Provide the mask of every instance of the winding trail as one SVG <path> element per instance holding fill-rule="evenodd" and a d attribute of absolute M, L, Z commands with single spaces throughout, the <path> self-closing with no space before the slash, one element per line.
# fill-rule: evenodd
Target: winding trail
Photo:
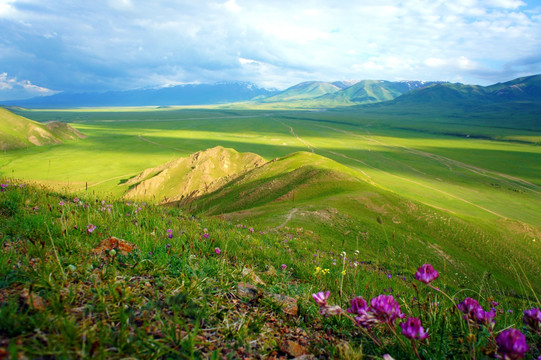
<path fill-rule="evenodd" d="M 85 186 L 76 190 L 77 191 L 85 190 L 85 189 L 97 186 L 110 181 L 123 178 L 127 178 L 140 174 L 140 172 L 135 172 L 137 173 L 126 174 L 110 178 L 103 180 L 100 181 L 87 186 Z"/>
<path fill-rule="evenodd" d="M 141 135 L 137 135 L 138 139 L 139 139 L 148 143 L 159 146 L 160 147 L 175 150 L 175 151 L 191 153 L 189 150 L 178 148 L 167 146 L 150 140 L 145 138 Z"/>
<path fill-rule="evenodd" d="M 452 171 L 451 165 L 491 179 L 503 181 L 510 185 L 515 185 L 532 192 L 541 195 L 541 186 L 539 186 L 521 178 L 498 172 L 485 169 L 449 158 L 439 155 L 411 148 L 401 145 L 390 144 L 376 139 L 344 130 L 328 126 L 316 124 L 315 126 L 329 129 L 352 136 L 361 138 L 368 141 L 374 142 L 385 147 L 398 148 L 402 149 L 416 155 L 428 158 L 438 162 L 443 165 L 447 166 L 450 171 Z"/>
<path fill-rule="evenodd" d="M 286 220 L 282 223 L 273 229 L 273 230 L 277 230 L 283 227 L 290 221 L 293 216 L 298 210 L 298 208 L 294 208 L 293 207 L 287 216 Z"/>
<path fill-rule="evenodd" d="M 292 127 L 284 123 L 281 123 L 285 126 L 290 128 L 290 132 L 300 141 L 307 146 L 314 152 L 314 148 L 320 151 L 326 152 L 352 160 L 361 163 L 367 167 L 396 178 L 434 191 L 457 200 L 468 204 L 489 213 L 499 217 L 503 219 L 507 219 L 507 217 L 503 215 L 477 204 L 448 192 L 442 190 L 405 177 L 401 176 L 395 174 L 370 165 L 358 159 L 352 158 L 339 152 L 318 148 L 301 139 L 294 131 Z M 329 128 L 341 132 L 347 133 L 353 136 L 357 136 L 369 140 L 378 142 L 379 141 L 367 137 L 327 126 L 319 125 L 315 125 L 320 127 Z M 385 145 L 389 147 L 393 145 Z M 373 181 L 372 184 L 377 185 Z"/>

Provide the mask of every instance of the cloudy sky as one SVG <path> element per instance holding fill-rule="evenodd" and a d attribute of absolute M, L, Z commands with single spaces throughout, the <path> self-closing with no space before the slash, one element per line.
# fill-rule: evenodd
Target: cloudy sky
<path fill-rule="evenodd" d="M 264 87 L 284 88 L 306 80 L 332 81 L 353 79 L 418 80 L 443 80 L 485 85 L 522 76 L 541 73 L 541 0 L 360 0 L 344 1 L 322 0 L 61 0 L 0 0 L 0 100 L 50 94 L 56 91 L 97 91 L 154 87 L 196 82 L 205 83 L 233 80 L 250 81 Z"/>

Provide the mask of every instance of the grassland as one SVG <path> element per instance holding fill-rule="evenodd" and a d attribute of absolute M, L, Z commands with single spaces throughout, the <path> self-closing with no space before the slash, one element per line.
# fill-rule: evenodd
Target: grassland
<path fill-rule="evenodd" d="M 89 137 L 64 144 L 4 152 L 0 158 L 0 177 L 9 177 L 49 184 L 55 191 L 12 186 L 2 194 L 3 221 L 0 230 L 4 240 L 2 279 L 9 307 L 2 307 L 3 315 L 24 312 L 24 324 L 16 327 L 17 316 L 5 317 L 1 331 L 12 339 L 29 338 L 22 345 L 31 356 L 45 352 L 53 356 L 118 356 L 139 352 L 164 357 L 241 357 L 246 354 L 282 355 L 283 329 L 306 332 L 311 352 L 329 357 L 380 356 L 387 352 L 413 358 L 411 350 L 379 331 L 387 346 L 375 346 L 342 317 L 319 320 L 309 294 L 324 289 L 333 290 L 333 302 L 344 306 L 354 293 L 369 297 L 388 291 L 403 298 L 402 305 L 438 333 L 422 351 L 425 358 L 491 356 L 495 350 L 492 336 L 481 328 L 473 340 L 464 331 L 452 303 L 438 310 L 431 304 L 443 302 L 441 295 L 423 291 L 420 297 L 410 280 L 417 266 L 425 262 L 433 263 L 441 273 L 442 288 L 460 300 L 466 295 L 483 298 L 485 307 L 493 299 L 503 303 L 497 329 L 520 324 L 520 310 L 539 305 L 541 234 L 541 149 L 533 142 L 508 138 L 525 133 L 530 140 L 541 136 L 533 129 L 519 128 L 497 136 L 486 118 L 470 124 L 462 117 L 459 125 L 477 133 L 473 138 L 447 131 L 457 119 L 443 118 L 427 132 L 428 117 L 396 117 L 373 110 L 352 109 L 321 112 L 281 110 L 139 108 L 17 112 L 36 121 L 57 120 L 68 122 Z M 141 206 L 116 200 L 127 190 L 126 181 L 145 170 L 217 145 L 258 154 L 267 160 L 282 158 L 267 165 L 181 209 L 172 204 L 168 207 Z M 256 301 L 233 294 L 238 281 L 256 281 L 243 268 L 255 269 L 269 291 L 298 298 L 300 318 L 290 318 L 280 312 L 281 306 L 263 297 Z M 109 255 L 101 258 L 88 255 L 106 236 L 119 236 L 139 246 L 134 258 L 115 263 Z M 40 310 L 21 294 L 24 289 L 43 298 L 48 306 Z M 119 306 L 102 318 L 95 304 L 127 304 L 131 311 Z M 122 280 L 129 278 L 147 295 L 138 299 Z M 338 254 L 345 250 L 351 263 L 343 276 Z M 27 335 L 35 326 L 44 328 L 49 340 L 42 342 L 39 335 Z M 78 296 L 57 297 L 64 285 Z M 224 259 L 212 255 L 214 246 L 226 250 Z M 328 275 L 315 274 L 316 267 L 331 269 Z M 85 231 L 89 223 L 99 227 L 95 234 Z M 17 353 L 17 343 L 9 342 L 11 354 Z M 40 265 L 31 261 L 37 257 L 49 259 Z M 216 352 L 204 350 L 219 340 Z M 247 192 L 261 190 L 248 202 Z M 242 314 L 251 314 L 246 323 L 239 322 Z M 87 207 L 70 200 L 77 195 Z M 87 315 L 88 323 L 80 325 L 82 313 Z M 166 229 L 172 229 L 175 236 L 169 241 Z M 44 325 L 52 315 L 59 321 Z M 270 325 L 274 317 L 283 328 Z M 345 347 L 337 346 L 341 339 L 347 339 Z M 74 280 L 66 281 L 67 268 Z M 276 271 L 283 263 L 288 271 Z M 220 340 L 206 335 L 212 331 Z M 93 276 L 93 283 L 82 280 Z M 176 299 L 176 288 L 183 295 Z"/>

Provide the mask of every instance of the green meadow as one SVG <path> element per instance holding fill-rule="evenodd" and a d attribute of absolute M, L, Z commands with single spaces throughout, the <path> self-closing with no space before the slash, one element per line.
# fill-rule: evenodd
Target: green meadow
<path fill-rule="evenodd" d="M 34 180 L 72 190 L 87 189 L 120 195 L 123 190 L 118 184 L 143 170 L 192 153 L 219 145 L 233 148 L 240 152 L 254 152 L 269 160 L 297 151 L 311 151 L 339 162 L 358 172 L 359 176 L 370 183 L 416 201 L 456 214 L 494 220 L 510 219 L 522 221 L 537 226 L 541 225 L 541 174 L 540 147 L 532 143 L 471 138 L 422 131 L 428 119 L 404 119 L 399 123 L 377 113 L 371 115 L 355 109 L 319 112 L 299 111 L 268 111 L 217 109 L 122 109 L 65 110 L 61 111 L 18 111 L 20 115 L 39 121 L 57 120 L 68 122 L 87 135 L 87 139 L 58 146 L 51 146 L 4 152 L 0 164 L 3 176 Z M 473 132 L 486 131 L 485 137 L 490 138 L 495 128 L 478 124 L 471 127 Z M 523 136 L 538 137 L 540 132 L 524 130 Z M 445 122 L 440 128 L 453 125 Z"/>
<path fill-rule="evenodd" d="M 311 354 L 325 358 L 379 358 L 387 353 L 398 359 L 492 358 L 497 350 L 495 335 L 512 326 L 525 332 L 531 348 L 530 359 L 541 355 L 538 332 L 522 326 L 522 310 L 540 306 L 541 274 L 541 148 L 538 144 L 541 132 L 524 126 L 498 132 L 488 118 L 446 117 L 431 120 L 431 114 L 392 114 L 373 107 L 318 111 L 218 107 L 210 108 L 128 108 L 48 110 L 16 110 L 17 114 L 40 122 L 65 121 L 88 137 L 62 144 L 6 151 L 1 154 L 0 233 L 4 241 L 0 264 L 0 335 L 0 350 L 12 357 L 27 356 L 123 358 L 135 354 L 151 358 L 254 358 Z M 128 189 L 127 181 L 149 168 L 217 146 L 255 153 L 270 161 L 233 179 L 214 192 L 162 205 L 121 198 Z M 420 355 L 397 336 L 398 324 L 376 325 L 369 337 L 344 316 L 321 317 L 311 294 L 330 289 L 329 303 L 347 308 L 353 295 L 369 297 L 392 293 L 408 316 L 418 317 L 429 331 L 429 340 L 418 343 Z M 485 309 L 496 308 L 496 326 L 464 322 L 455 305 L 469 296 L 478 299 Z M 103 238 L 118 236 L 136 247 L 132 254 L 96 253 Z M 441 273 L 432 290 L 412 278 L 417 267 L 429 262 Z M 293 315 L 284 297 L 298 306 Z M 246 282 L 256 290 L 245 290 Z"/>

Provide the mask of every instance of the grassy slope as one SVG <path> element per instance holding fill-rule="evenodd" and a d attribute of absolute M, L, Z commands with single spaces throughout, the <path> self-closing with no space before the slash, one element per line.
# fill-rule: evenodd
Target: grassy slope
<path fill-rule="evenodd" d="M 399 122 L 354 111 L 341 111 L 321 113 L 305 112 L 267 112 L 187 109 L 176 110 L 125 112 L 97 111 L 29 112 L 37 118 L 58 118 L 75 121 L 74 125 L 91 136 L 83 141 L 58 147 L 36 149 L 6 153 L 0 167 L 5 174 L 22 177 L 66 184 L 68 178 L 73 188 L 83 189 L 87 180 L 91 191 L 112 192 L 118 196 L 124 189 L 117 184 L 141 171 L 206 148 L 221 145 L 243 152 L 255 152 L 268 160 L 301 150 L 310 150 L 339 162 L 356 172 L 357 177 L 400 195 L 380 202 L 379 207 L 408 199 L 447 210 L 439 217 L 454 217 L 466 223 L 479 222 L 481 226 L 455 230 L 466 239 L 478 240 L 484 236 L 468 235 L 470 231 L 487 233 L 489 238 L 495 236 L 501 227 L 515 229 L 523 247 L 535 246 L 541 202 L 534 188 L 541 185 L 538 157 L 540 149 L 531 145 L 468 139 L 401 129 Z M 330 206 L 346 214 L 365 211 L 366 206 L 345 197 L 318 202 L 314 201 L 315 211 L 326 212 L 325 208 Z M 284 221 L 292 206 L 284 202 L 271 209 L 264 209 L 263 216 L 253 213 L 256 223 L 275 227 Z M 371 228 L 378 244 L 387 244 L 382 227 L 374 222 L 382 212 L 366 212 L 366 219 L 355 223 L 354 229 Z M 337 231 L 318 222 L 319 214 L 303 214 L 299 211 L 291 219 L 292 225 L 321 227 L 328 239 Z M 392 217 L 385 219 L 387 238 L 391 236 L 395 226 Z M 534 187 L 505 177 L 501 173 L 528 180 Z M 410 119 L 409 125 L 420 127 L 429 119 Z M 446 224 L 441 220 L 440 227 L 438 239 L 444 240 Z M 423 230 L 421 222 L 408 230 L 411 235 Z M 530 224 L 520 225 L 502 217 L 520 220 Z M 93 159 L 82 167 L 81 158 Z M 460 258 L 460 250 L 453 250 L 453 257 Z M 481 172 L 462 163 L 486 169 Z M 356 241 L 354 237 L 348 240 L 349 246 Z M 471 260 L 474 267 L 478 266 L 474 256 Z M 514 237 L 508 244 L 515 244 L 518 240 Z M 453 247 L 452 240 L 447 240 L 447 246 Z M 427 241 L 422 234 L 419 239 Z"/>
<path fill-rule="evenodd" d="M 181 158 L 155 168 L 147 169 L 136 177 L 128 180 L 124 185 L 130 188 L 123 197 L 128 198 L 155 202 L 178 200 L 182 198 L 188 198 L 212 191 L 217 188 L 230 178 L 235 177 L 240 173 L 266 162 L 259 155 L 251 153 L 239 153 L 233 149 L 220 147 L 217 147 L 198 152 L 186 158 Z"/>
<path fill-rule="evenodd" d="M 6 109 L 0 107 L 0 150 L 8 150 L 36 146 L 58 144 L 65 140 L 71 140 L 82 137 L 82 134 L 69 127 L 69 125 L 56 123 L 42 124 L 17 115 Z"/>
<path fill-rule="evenodd" d="M 92 357 L 114 359 L 130 356 L 154 358 L 268 358 L 274 356 L 297 357 L 288 345 L 291 341 L 304 351 L 325 358 L 380 357 L 385 353 L 404 360 L 416 358 L 410 345 L 399 341 L 381 326 L 373 332 L 384 344 L 379 347 L 344 317 L 322 317 L 311 297 L 312 292 L 331 290 L 329 302 L 347 308 L 353 293 L 368 298 L 381 294 L 393 294 L 406 315 L 419 317 L 424 327 L 429 328 L 430 341 L 419 343 L 418 348 L 424 358 L 439 359 L 493 356 L 495 349 L 486 330 L 463 326 L 460 315 L 446 298 L 412 279 L 416 259 L 394 259 L 399 248 L 391 249 L 382 257 L 365 253 L 356 255 L 349 251 L 343 267 L 337 251 L 345 249 L 338 234 L 332 242 L 313 232 L 301 229 L 260 232 L 249 223 L 240 226 L 210 218 L 198 219 L 172 208 L 114 201 L 83 196 L 76 200 L 49 190 L 10 183 L 0 193 L 0 337 L 0 350 L 12 358 L 44 356 L 58 358 Z M 461 272 L 459 277 L 452 263 L 435 265 L 442 275 L 434 284 L 460 301 L 469 295 L 478 299 L 486 310 L 494 299 L 497 303 L 496 331 L 521 324 L 522 310 L 541 305 L 533 299 L 520 298 L 505 290 L 489 275 L 480 282 Z M 93 251 L 107 236 L 118 236 L 137 247 L 129 256 L 107 251 L 99 255 Z M 294 315 L 272 294 L 290 296 L 297 300 L 298 310 Z M 539 336 L 528 332 L 532 358 L 540 355 Z M 240 291 L 242 281 L 255 284 L 257 295 Z M 316 266 L 329 271 L 326 275 L 313 272 Z M 424 248 L 411 238 L 405 245 Z M 472 336 L 476 337 L 474 347 L 464 340 Z M 97 227 L 91 234 L 85 230 L 90 223 Z M 371 232 L 365 242 L 375 242 Z M 425 214 L 425 209 L 419 209 L 416 214 Z M 374 204 L 382 200 L 372 196 Z"/>
<path fill-rule="evenodd" d="M 511 231 L 503 226 L 496 228 L 486 222 L 474 224 L 459 217 L 431 209 L 416 202 L 409 201 L 363 181 L 350 169 L 336 162 L 312 153 L 300 152 L 277 159 L 253 170 L 232 181 L 222 188 L 195 201 L 189 209 L 207 215 L 219 215 L 235 222 L 249 221 L 259 227 L 268 228 L 279 227 L 302 228 L 317 232 L 321 238 L 334 244 L 334 251 L 343 250 L 349 252 L 360 250 L 362 255 L 407 268 L 410 261 L 414 263 L 428 262 L 436 264 L 441 268 L 448 262 L 449 271 L 463 274 L 472 278 L 478 278 L 487 270 L 505 286 L 513 286 L 517 280 L 508 270 L 518 263 L 528 269 L 532 282 L 541 284 L 541 263 L 531 254 L 540 250 L 540 244 L 522 241 L 527 232 L 518 230 L 519 224 Z M 460 281 L 458 277 L 453 277 L 453 281 Z M 514 259 L 509 262 L 503 259 Z"/>

